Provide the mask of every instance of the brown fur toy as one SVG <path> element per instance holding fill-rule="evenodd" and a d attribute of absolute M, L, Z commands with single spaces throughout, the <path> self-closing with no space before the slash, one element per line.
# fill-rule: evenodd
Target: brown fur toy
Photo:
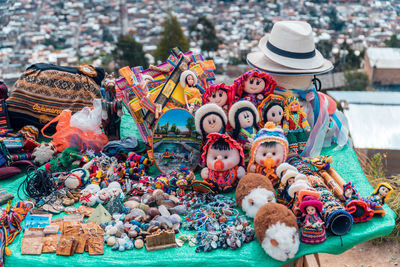
<path fill-rule="evenodd" d="M 253 218 L 256 214 L 260 207 L 267 203 L 272 202 L 276 202 L 276 198 L 275 193 L 273 186 L 271 182 L 267 177 L 260 174 L 254 173 L 249 173 L 241 178 L 236 189 L 235 196 L 236 202 L 239 207 L 246 213 L 246 215 Z"/>
<path fill-rule="evenodd" d="M 276 260 L 285 261 L 294 257 L 298 250 L 299 246 L 299 236 L 296 218 L 292 212 L 284 205 L 275 203 L 269 203 L 262 206 L 257 213 L 254 219 L 254 226 L 256 237 L 267 254 Z"/>

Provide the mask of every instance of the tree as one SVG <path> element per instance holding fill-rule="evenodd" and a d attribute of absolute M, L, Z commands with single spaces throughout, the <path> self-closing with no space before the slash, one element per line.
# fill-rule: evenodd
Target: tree
<path fill-rule="evenodd" d="M 320 40 L 316 45 L 317 50 L 319 50 L 324 57 L 329 59 L 331 57 L 332 53 L 332 48 L 333 46 L 331 42 L 327 40 Z"/>
<path fill-rule="evenodd" d="M 174 132 L 175 134 L 177 127 L 175 123 L 174 122 L 171 126 L 169 131 L 172 132 Z"/>
<path fill-rule="evenodd" d="M 189 117 L 187 120 L 186 127 L 187 128 L 189 132 L 189 136 L 192 136 L 192 133 L 195 129 L 195 122 L 193 117 Z"/>
<path fill-rule="evenodd" d="M 329 8 L 328 14 L 327 14 L 330 20 L 330 21 L 329 25 L 330 29 L 337 31 L 341 31 L 345 25 L 345 22 L 339 19 L 337 14 L 337 10 L 336 7 L 333 7 Z"/>
<path fill-rule="evenodd" d="M 350 70 L 358 69 L 360 68 L 361 60 L 363 53 L 360 53 L 360 55 L 356 55 L 355 51 L 348 45 L 346 41 L 344 41 L 340 48 L 339 53 L 335 55 L 335 69 L 339 71 Z"/>
<path fill-rule="evenodd" d="M 190 38 L 196 42 L 199 42 L 201 50 L 207 52 L 207 56 L 209 57 L 209 52 L 218 50 L 218 46 L 220 42 L 216 35 L 214 24 L 209 20 L 205 17 L 203 16 L 199 18 L 198 18 L 197 22 L 189 26 L 189 34 Z"/>
<path fill-rule="evenodd" d="M 117 42 L 116 47 L 112 52 L 114 58 L 120 67 L 127 66 L 127 65 L 132 67 L 135 66 L 147 66 L 148 63 L 144 53 L 142 44 L 136 42 L 135 38 L 129 35 L 120 35 Z"/>
<path fill-rule="evenodd" d="M 178 21 L 176 17 L 168 14 L 163 23 L 163 28 L 162 37 L 157 46 L 157 48 L 154 53 L 155 60 L 165 61 L 170 54 L 170 49 L 175 48 L 173 47 L 179 46 L 184 52 L 188 51 L 190 47 L 188 40 L 184 34 Z"/>
<path fill-rule="evenodd" d="M 400 39 L 398 39 L 396 34 L 394 34 L 389 38 L 391 39 L 386 40 L 385 43 L 387 47 L 391 47 L 398 48 L 400 47 Z"/>
<path fill-rule="evenodd" d="M 364 91 L 366 90 L 369 83 L 368 76 L 367 74 L 363 72 L 354 71 L 352 72 L 346 72 L 345 75 L 345 83 L 344 90 L 353 91 Z"/>

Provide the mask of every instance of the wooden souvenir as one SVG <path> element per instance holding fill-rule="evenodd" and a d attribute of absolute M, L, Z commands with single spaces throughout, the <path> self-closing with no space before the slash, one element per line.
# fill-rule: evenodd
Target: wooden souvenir
<path fill-rule="evenodd" d="M 153 130 L 152 145 L 152 150 L 157 168 L 163 173 L 167 174 L 171 171 L 177 171 L 183 165 L 190 170 L 194 170 L 200 162 L 201 154 L 201 135 L 195 131 L 195 119 L 191 113 L 184 109 L 176 108 L 177 109 L 172 109 L 163 114 L 156 124 Z"/>
<path fill-rule="evenodd" d="M 61 236 L 56 249 L 56 253 L 57 255 L 70 256 L 74 254 L 74 247 L 76 247 L 77 242 L 74 242 L 74 238 L 71 236 Z"/>
<path fill-rule="evenodd" d="M 94 208 L 83 205 L 82 205 L 78 207 L 77 212 L 85 216 L 85 217 L 89 217 L 93 212 L 95 210 Z"/>
<path fill-rule="evenodd" d="M 56 252 L 58 240 L 60 236 L 58 235 L 53 234 L 51 235 L 50 235 L 43 237 L 43 244 L 42 253 L 52 253 Z"/>
<path fill-rule="evenodd" d="M 29 237 L 25 237 L 25 235 L 21 240 L 21 254 L 36 255 L 40 255 L 42 251 L 43 243 L 43 234 L 42 232 L 42 236 Z"/>
<path fill-rule="evenodd" d="M 77 236 L 82 233 L 83 233 L 82 227 L 80 222 L 78 221 L 65 221 L 64 224 L 64 235 L 71 236 Z"/>
<path fill-rule="evenodd" d="M 104 253 L 104 240 L 103 236 L 90 236 L 90 237 L 87 242 L 88 242 L 88 249 L 89 255 L 103 255 Z"/>
<path fill-rule="evenodd" d="M 60 229 L 60 226 L 55 224 L 51 224 L 47 226 L 46 226 L 43 231 L 44 234 L 47 235 L 52 235 L 57 234 Z"/>
<path fill-rule="evenodd" d="M 150 235 L 146 237 L 146 243 L 145 245 L 147 250 L 150 251 L 163 249 L 177 247 L 176 241 L 175 239 L 175 235 L 174 231 L 168 230 L 162 230 L 164 231 Z"/>

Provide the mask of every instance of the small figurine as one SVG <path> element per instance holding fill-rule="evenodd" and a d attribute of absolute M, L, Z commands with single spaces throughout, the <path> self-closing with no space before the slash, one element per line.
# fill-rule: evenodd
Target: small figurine
<path fill-rule="evenodd" d="M 203 148 L 202 159 L 203 163 L 208 167 L 203 168 L 201 172 L 201 177 L 205 180 L 213 185 L 217 191 L 222 192 L 227 191 L 235 187 L 239 179 L 243 177 L 246 173 L 243 167 L 244 163 L 244 157 L 243 150 L 237 142 L 229 136 L 225 134 L 212 133 L 207 136 L 207 142 Z"/>
<path fill-rule="evenodd" d="M 238 99 L 242 99 L 250 101 L 257 107 L 259 106 L 264 98 L 273 93 L 277 85 L 274 79 L 266 73 L 255 70 L 251 70 L 234 80 L 233 85 L 235 89 Z"/>
<path fill-rule="evenodd" d="M 81 204 L 88 206 L 92 206 L 96 204 L 96 199 L 97 201 L 96 195 L 100 190 L 100 189 L 99 185 L 95 184 L 90 184 L 86 186 L 81 192 L 80 200 Z"/>
<path fill-rule="evenodd" d="M 285 161 L 287 156 L 288 150 L 288 143 L 286 138 L 283 133 L 282 129 L 276 127 L 272 122 L 268 122 L 265 127 L 259 131 L 255 137 L 251 148 L 249 164 L 247 170 L 250 173 L 258 173 L 267 176 L 276 188 L 279 184 L 279 180 L 275 172 L 276 167 Z"/>
<path fill-rule="evenodd" d="M 347 211 L 351 214 L 353 218 L 353 222 L 356 223 L 364 222 L 369 220 L 374 216 L 374 212 L 371 208 L 368 202 L 369 201 L 364 201 L 364 199 L 360 197 L 358 192 L 357 190 L 351 182 L 344 184 L 343 187 L 343 196 L 345 200 L 345 206 Z"/>
<path fill-rule="evenodd" d="M 301 219 L 301 241 L 308 244 L 320 244 L 326 240 L 326 233 L 324 223 L 321 218 L 321 214 L 323 206 L 322 202 L 313 196 L 305 196 L 300 204 L 299 208 L 303 215 Z"/>
<path fill-rule="evenodd" d="M 198 88 L 196 87 L 197 83 L 197 79 L 196 75 L 193 71 L 189 70 L 183 71 L 180 77 L 180 84 L 183 89 L 184 87 L 184 95 L 186 107 L 188 111 L 192 113 L 202 105 L 202 97 L 200 92 Z"/>
<path fill-rule="evenodd" d="M 245 157 L 248 161 L 249 152 L 251 148 L 251 145 L 256 134 L 259 129 L 258 125 L 259 115 L 255 107 L 251 102 L 247 101 L 238 101 L 230 108 L 229 113 L 229 122 L 233 130 L 232 136 L 242 147 L 244 151 Z"/>
<path fill-rule="evenodd" d="M 278 126 L 282 127 L 282 121 L 284 113 L 284 104 L 285 100 L 282 96 L 274 94 L 270 94 L 265 98 L 257 108 L 260 115 L 260 117 L 259 126 L 262 127 L 269 121 L 273 122 L 276 126 Z"/>
<path fill-rule="evenodd" d="M 195 123 L 196 131 L 201 134 L 204 143 L 205 142 L 208 134 L 213 133 L 225 133 L 226 130 L 227 118 L 223 109 L 216 104 L 210 103 L 203 106 L 196 111 L 195 116 Z"/>
<path fill-rule="evenodd" d="M 233 103 L 234 95 L 234 91 L 232 87 L 230 86 L 225 85 L 224 83 L 219 83 L 221 84 L 217 84 L 209 86 L 206 90 L 202 97 L 202 102 L 203 104 L 214 103 L 221 107 L 227 115 L 229 110 Z"/>
<path fill-rule="evenodd" d="M 393 192 L 394 190 L 391 186 L 391 185 L 385 182 L 378 184 L 378 185 L 375 189 L 370 197 L 367 198 L 371 200 L 371 201 L 379 203 L 380 205 L 384 205 L 386 201 Z"/>
<path fill-rule="evenodd" d="M 295 153 L 301 153 L 304 149 L 311 129 L 307 120 L 307 116 L 305 112 L 304 113 L 296 96 L 291 96 L 285 99 L 285 104 L 284 113 L 283 128 L 284 132 L 287 137 L 289 144 L 289 151 Z"/>
<path fill-rule="evenodd" d="M 278 191 L 281 200 L 282 199 L 285 203 L 289 203 L 292 199 L 290 196 L 288 191 L 290 187 L 295 181 L 295 177 L 299 174 L 297 170 L 288 169 L 285 173 L 280 179 L 280 185 L 277 191 Z"/>

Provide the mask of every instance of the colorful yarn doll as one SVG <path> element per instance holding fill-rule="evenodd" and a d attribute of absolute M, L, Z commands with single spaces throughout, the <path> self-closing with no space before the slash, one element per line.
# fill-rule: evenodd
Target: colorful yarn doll
<path fill-rule="evenodd" d="M 188 111 L 192 113 L 202 105 L 202 97 L 200 92 L 198 88 L 196 87 L 197 83 L 197 78 L 196 74 L 192 71 L 191 70 L 187 70 L 183 72 L 182 73 L 180 77 L 180 84 L 183 89 L 184 87 L 184 95 L 186 107 Z"/>
<path fill-rule="evenodd" d="M 228 112 L 234 101 L 234 89 L 230 86 L 225 85 L 224 83 L 219 83 L 221 84 L 210 85 L 212 86 L 207 87 L 202 97 L 202 103 L 205 104 L 212 103 L 216 104 L 222 108 L 226 114 L 228 116 Z"/>
<path fill-rule="evenodd" d="M 302 109 L 299 102 L 297 97 L 291 96 L 286 98 L 285 102 L 283 124 L 283 128 L 284 132 L 287 137 L 289 144 L 289 151 L 295 153 L 301 153 L 305 148 L 306 143 L 311 129 L 308 123 L 306 113 Z"/>
<path fill-rule="evenodd" d="M 385 182 L 383 183 L 379 183 L 378 185 L 373 192 L 372 195 L 365 198 L 363 198 L 370 206 L 371 208 L 374 212 L 374 216 L 378 216 L 378 217 L 386 215 L 385 214 L 385 210 L 384 212 L 383 206 L 388 198 L 393 192 L 394 190 L 391 185 Z"/>
<path fill-rule="evenodd" d="M 322 202 L 313 196 L 305 196 L 300 204 L 299 208 L 303 215 L 301 219 L 301 227 L 300 231 L 301 235 L 301 241 L 308 244 L 320 244 L 326 240 L 326 233 L 324 223 L 321 218 L 321 213 L 323 206 Z"/>
<path fill-rule="evenodd" d="M 229 122 L 233 130 L 232 136 L 242 147 L 244 151 L 245 157 L 248 161 L 249 152 L 251 148 L 251 145 L 259 129 L 258 125 L 259 117 L 258 113 L 255 107 L 251 102 L 247 101 L 238 101 L 230 108 L 229 113 Z"/>
<path fill-rule="evenodd" d="M 361 199 L 357 190 L 352 184 L 351 181 L 343 186 L 343 196 L 345 200 L 345 203 L 346 209 L 353 217 L 353 222 L 355 223 L 364 222 L 370 220 L 374 215 L 374 211 L 371 209 L 369 204 L 362 199 Z"/>
<path fill-rule="evenodd" d="M 226 129 L 227 122 L 227 118 L 222 108 L 216 104 L 210 103 L 203 106 L 196 111 L 195 116 L 195 123 L 196 131 L 201 134 L 203 143 L 206 143 L 207 135 L 211 133 L 225 133 Z"/>
<path fill-rule="evenodd" d="M 277 85 L 274 79 L 266 73 L 255 70 L 250 70 L 239 77 L 235 79 L 232 86 L 235 88 L 236 96 L 238 99 L 242 99 L 247 100 L 253 103 L 257 108 L 264 99 L 269 95 L 273 93 Z"/>
<path fill-rule="evenodd" d="M 268 122 L 265 127 L 258 132 L 254 139 L 250 152 L 250 157 L 249 164 L 247 170 L 250 173 L 258 173 L 267 176 L 273 184 L 275 188 L 279 186 L 279 180 L 275 172 L 276 167 L 285 161 L 287 156 L 288 150 L 288 143 L 286 137 L 285 137 L 281 128 L 277 128 L 272 122 Z"/>
<path fill-rule="evenodd" d="M 201 177 L 213 186 L 213 189 L 218 192 L 224 192 L 233 189 L 236 185 L 239 179 L 245 175 L 245 170 L 242 166 L 244 165 L 244 157 L 243 150 L 239 144 L 236 141 L 226 134 L 213 133 L 208 135 L 207 142 L 203 148 L 202 159 L 203 164 L 207 166 L 201 170 Z"/>
<path fill-rule="evenodd" d="M 282 96 L 274 94 L 270 94 L 265 98 L 257 108 L 260 116 L 259 126 L 262 127 L 268 122 L 272 122 L 277 126 L 283 127 L 282 126 L 282 121 L 284 113 L 284 104 L 285 100 Z"/>

